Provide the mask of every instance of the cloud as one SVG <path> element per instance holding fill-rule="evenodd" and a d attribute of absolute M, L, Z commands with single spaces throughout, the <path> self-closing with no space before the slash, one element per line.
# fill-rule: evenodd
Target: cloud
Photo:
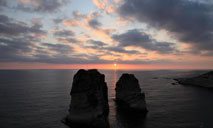
<path fill-rule="evenodd" d="M 159 42 L 154 39 L 149 35 L 143 32 L 141 32 L 137 29 L 131 29 L 133 30 L 128 30 L 126 33 L 114 35 L 112 37 L 114 40 L 119 42 L 119 46 L 121 47 L 132 46 L 141 47 L 147 50 L 154 51 L 155 51 L 162 54 L 171 53 L 175 51 L 174 45 L 173 43 L 165 42 Z"/>
<path fill-rule="evenodd" d="M 55 44 L 47 43 L 43 43 L 42 46 L 46 46 L 48 50 L 54 51 L 61 55 L 65 55 L 71 52 L 72 52 L 73 48 L 71 46 L 63 44 Z"/>
<path fill-rule="evenodd" d="M 106 39 L 111 40 L 111 39 L 110 35 L 117 29 L 112 27 L 111 28 L 107 28 L 102 26 L 102 23 L 98 21 L 98 17 L 99 19 L 102 15 L 100 13 L 93 11 L 91 12 L 87 15 L 81 14 L 80 12 L 76 11 L 74 12 L 73 13 L 73 17 L 75 17 L 71 19 L 67 19 L 63 20 L 63 24 L 66 26 L 73 27 L 80 27 L 89 31 L 91 31 L 92 34 L 96 36 L 105 38 Z"/>
<path fill-rule="evenodd" d="M 81 24 L 80 21 L 79 21 L 72 19 L 65 19 L 64 21 L 63 19 L 63 24 L 66 26 L 75 26 Z"/>
<path fill-rule="evenodd" d="M 80 43 L 81 41 L 75 38 L 69 37 L 65 37 L 67 38 L 57 38 L 58 43 L 59 42 L 68 43 Z"/>
<path fill-rule="evenodd" d="M 37 23 L 33 23 L 32 26 L 30 26 L 23 22 L 18 22 L 4 15 L 0 15 L 1 20 L 0 21 L 0 36 L 9 36 L 7 37 L 16 36 L 28 34 L 33 34 L 44 35 L 47 33 L 43 30 L 41 30 L 42 26 L 42 25 Z"/>
<path fill-rule="evenodd" d="M 98 8 L 103 9 L 104 9 L 108 1 L 106 0 L 93 0 L 93 2 Z"/>
<path fill-rule="evenodd" d="M 72 13 L 74 17 L 74 19 L 78 19 L 79 20 L 87 17 L 87 15 L 82 14 L 78 11 L 73 11 L 73 13 Z"/>
<path fill-rule="evenodd" d="M 70 1 L 68 0 L 31 0 L 25 1 L 21 0 L 21 2 L 20 0 L 16 8 L 16 9 L 21 10 L 27 12 L 37 12 L 52 13 L 56 12 L 60 9 L 59 8 L 65 5 Z"/>
<path fill-rule="evenodd" d="M 140 30 L 134 29 L 133 30 L 129 30 L 125 33 L 118 35 L 113 35 L 113 37 L 112 38 L 117 41 L 121 43 L 120 45 L 123 46 L 130 46 L 132 45 L 137 46 L 141 46 L 142 43 L 148 43 L 152 42 L 152 40 L 150 36 L 144 33 L 139 31 Z"/>
<path fill-rule="evenodd" d="M 140 52 L 135 50 L 126 50 L 122 47 L 118 46 L 109 46 L 105 43 L 101 41 L 91 40 L 89 40 L 86 42 L 93 45 L 91 47 L 90 45 L 85 48 L 91 48 L 97 50 L 99 50 L 108 54 L 110 54 L 110 52 L 122 53 L 131 54 L 140 54 Z"/>
<path fill-rule="evenodd" d="M 76 54 L 72 46 L 65 44 L 40 43 L 33 43 L 30 39 L 30 38 L 25 39 L 23 38 L 14 38 L 8 39 L 4 38 L 0 38 L 0 52 L 1 50 L 0 58 L 0 62 L 40 62 L 44 63 L 61 64 L 100 64 L 113 63 L 115 60 L 100 59 L 102 58 L 100 57 L 106 55 L 110 55 L 108 52 L 113 51 L 119 52 L 122 53 L 130 53 L 134 54 L 132 49 L 132 51 L 131 52 L 125 51 L 119 48 L 108 47 L 104 45 L 104 50 L 108 51 L 105 53 L 97 55 L 97 54 Z M 165 61 L 161 59 L 157 60 L 149 60 L 145 59 L 141 60 L 124 60 L 117 58 L 119 59 L 115 59 L 120 63 L 129 64 L 138 64 L 159 63 L 165 63 Z M 102 44 L 92 41 L 92 42 L 101 46 Z M 100 50 L 102 49 L 97 49 Z"/>
<path fill-rule="evenodd" d="M 89 26 L 95 29 L 99 28 L 102 24 L 96 19 L 92 19 L 88 21 Z"/>
<path fill-rule="evenodd" d="M 114 0 L 115 3 L 118 3 L 122 0 Z"/>
<path fill-rule="evenodd" d="M 0 15 L 0 23 L 6 23 L 10 21 L 10 18 L 4 15 Z"/>
<path fill-rule="evenodd" d="M 99 29 L 102 25 L 103 24 L 99 22 L 98 19 L 99 18 L 101 17 L 101 14 L 97 12 L 92 12 L 88 15 L 83 15 L 79 13 L 74 15 L 75 18 L 78 19 L 84 19 L 88 25 L 88 27 L 90 27 L 94 29 Z"/>
<path fill-rule="evenodd" d="M 213 51 L 213 4 L 207 1 L 203 2 L 202 1 L 182 0 L 161 0 L 163 1 L 157 0 L 124 0 L 123 4 L 119 7 L 118 11 L 121 17 L 125 18 L 132 17 L 136 18 L 140 22 L 148 24 L 151 27 L 158 29 L 165 29 L 170 32 L 170 34 L 180 41 L 184 43 L 188 43 L 198 50 L 208 50 Z"/>
<path fill-rule="evenodd" d="M 116 32 L 116 28 L 106 28 L 102 27 L 97 29 L 91 28 L 93 29 L 89 28 L 91 30 L 92 30 L 94 35 L 100 37 L 110 40 L 111 40 L 111 35 L 115 30 Z"/>
<path fill-rule="evenodd" d="M 0 57 L 0 61 L 2 62 L 7 61 L 5 62 L 10 61 L 21 61 L 29 56 L 32 51 L 32 49 L 34 46 L 34 44 L 30 42 L 29 42 L 26 40 L 16 38 L 12 39 L 10 39 L 0 38 L 0 50 L 1 52 Z M 25 54 L 28 53 L 29 53 L 29 54 Z"/>
<path fill-rule="evenodd" d="M 19 2 L 24 3 L 29 3 L 31 1 L 29 0 L 18 0 Z"/>
<path fill-rule="evenodd" d="M 109 14 L 114 12 L 116 9 L 115 5 L 119 3 L 119 0 L 109 1 L 111 0 L 93 0 L 93 3 L 100 9 Z"/>
<path fill-rule="evenodd" d="M 70 46 L 65 44 L 61 44 L 43 43 L 34 43 L 30 40 L 29 39 L 17 38 L 5 39 L 7 38 L 0 38 L 0 52 L 1 50 L 0 58 L 0 62 L 49 62 L 47 61 L 51 62 L 64 63 L 62 62 L 58 62 L 55 60 L 61 60 L 60 57 L 64 59 L 65 58 L 69 58 L 69 54 L 73 52 L 73 48 Z"/>
<path fill-rule="evenodd" d="M 53 19 L 53 22 L 56 24 L 63 23 L 61 22 L 65 19 L 60 18 L 57 18 Z"/>
<path fill-rule="evenodd" d="M 101 41 L 92 40 L 88 40 L 87 42 L 92 44 L 96 46 L 100 46 L 101 47 L 106 46 L 106 43 L 105 43 Z"/>
<path fill-rule="evenodd" d="M 120 53 L 133 54 L 142 54 L 138 51 L 134 50 L 126 50 L 123 48 L 118 46 L 116 47 L 106 47 L 105 49 L 108 51 Z"/>
<path fill-rule="evenodd" d="M 62 37 L 66 37 L 73 36 L 76 34 L 72 31 L 68 30 L 53 30 L 52 32 L 55 36 Z"/>
<path fill-rule="evenodd" d="M 19 38 L 14 38 L 8 39 L 4 38 L 0 38 L 0 52 L 1 50 L 0 58 L 0 62 L 40 62 L 44 63 L 65 64 L 75 64 L 96 63 L 104 63 L 109 61 L 107 61 L 98 59 L 97 56 L 90 56 L 85 54 L 81 55 L 75 54 L 71 54 L 74 52 L 72 47 L 70 45 L 62 44 L 42 43 L 38 43 L 36 44 L 27 39 Z"/>
<path fill-rule="evenodd" d="M 111 13 L 115 12 L 116 8 L 115 6 L 111 5 L 107 6 L 105 9 L 106 13 Z"/>
<path fill-rule="evenodd" d="M 0 10 L 3 9 L 1 7 L 7 7 L 8 3 L 7 5 L 7 0 L 0 0 Z"/>
<path fill-rule="evenodd" d="M 81 13 L 77 11 L 73 11 L 72 16 L 73 14 L 73 18 L 71 19 L 65 19 L 62 21 L 65 26 L 76 26 L 78 25 L 83 27 L 87 27 L 87 28 L 91 26 L 87 26 L 90 25 L 93 27 L 96 27 L 102 24 L 96 19 L 98 18 L 102 15 L 101 14 L 97 12 L 93 11 L 88 14 L 89 15 L 81 14 Z M 86 25 L 87 23 L 88 25 Z"/>

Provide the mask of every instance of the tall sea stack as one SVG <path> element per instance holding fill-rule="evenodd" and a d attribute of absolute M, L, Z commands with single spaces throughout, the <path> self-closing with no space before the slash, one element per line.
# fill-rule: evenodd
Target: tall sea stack
<path fill-rule="evenodd" d="M 108 102 L 108 95 L 107 86 L 105 80 L 105 76 L 97 71 L 96 69 L 88 70 L 88 71 L 81 69 L 75 74 L 72 85 L 71 93 L 71 102 L 69 110 L 69 114 L 65 119 L 64 121 L 67 125 L 75 127 L 100 128 L 105 128 L 109 127 L 108 120 L 109 107 Z"/>
<path fill-rule="evenodd" d="M 118 105 L 119 108 L 122 108 L 126 110 L 127 111 L 134 111 L 146 113 L 147 111 L 145 99 L 145 94 L 141 92 L 141 88 L 140 88 L 138 80 L 137 80 L 133 74 L 123 74 L 120 78 L 116 84 L 116 101 Z"/>

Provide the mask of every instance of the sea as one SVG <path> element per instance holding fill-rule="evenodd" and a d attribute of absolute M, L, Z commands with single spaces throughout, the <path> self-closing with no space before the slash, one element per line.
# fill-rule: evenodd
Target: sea
<path fill-rule="evenodd" d="M 207 88 L 180 85 L 172 79 L 183 77 L 193 77 L 209 71 L 205 70 L 129 70 L 98 70 L 105 75 L 105 81 L 107 82 L 108 90 L 108 96 L 110 109 L 109 118 L 108 116 L 110 128 L 213 128 L 213 90 L 205 89 Z M 69 106 L 71 99 L 70 93 L 72 85 L 73 77 L 78 70 L 0 70 L 0 128 L 70 128 L 61 122 L 61 121 L 68 113 Z M 117 111 L 114 100 L 115 96 L 115 85 L 118 79 L 124 73 L 129 73 L 134 74 L 139 81 L 140 86 L 146 97 L 147 107 L 149 111 L 145 117 L 132 118 Z"/>

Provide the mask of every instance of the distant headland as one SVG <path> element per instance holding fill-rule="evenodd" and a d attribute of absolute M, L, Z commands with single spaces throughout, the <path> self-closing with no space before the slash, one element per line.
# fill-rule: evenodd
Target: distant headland
<path fill-rule="evenodd" d="M 213 89 L 213 71 L 209 71 L 211 72 L 208 72 L 204 74 L 194 77 L 190 78 L 178 78 L 173 80 L 176 80 L 179 84 L 188 85 L 197 86 L 202 87 L 209 88 Z"/>

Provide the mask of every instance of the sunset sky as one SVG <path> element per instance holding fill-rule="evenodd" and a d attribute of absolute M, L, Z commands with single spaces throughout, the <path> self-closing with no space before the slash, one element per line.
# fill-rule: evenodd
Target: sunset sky
<path fill-rule="evenodd" d="M 116 68 L 121 69 L 213 69 L 213 2 L 210 0 L 0 0 L 0 69 L 59 69 L 82 68 L 90 68 L 111 69 L 115 68 L 114 63 L 117 64 Z"/>

